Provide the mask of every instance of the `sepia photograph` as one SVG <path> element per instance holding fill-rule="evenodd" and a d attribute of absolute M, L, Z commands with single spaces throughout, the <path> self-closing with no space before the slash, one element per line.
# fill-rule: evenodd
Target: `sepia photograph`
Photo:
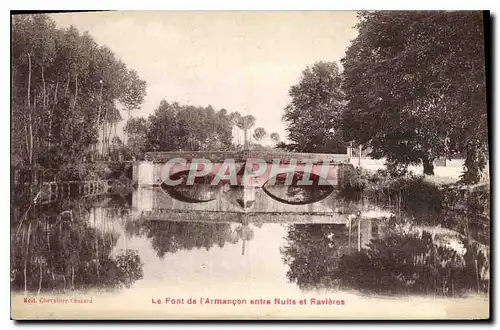
<path fill-rule="evenodd" d="M 10 316 L 17 320 L 489 320 L 490 316 L 490 160 L 491 66 L 490 13 L 486 11 L 325 11 L 149 11 L 11 12 L 11 104 Z"/>

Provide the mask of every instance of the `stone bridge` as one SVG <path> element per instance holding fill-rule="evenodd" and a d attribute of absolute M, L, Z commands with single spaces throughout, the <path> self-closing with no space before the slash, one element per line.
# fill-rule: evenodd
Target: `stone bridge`
<path fill-rule="evenodd" d="M 134 166 L 133 176 L 137 184 L 137 190 L 133 198 L 133 207 L 143 218 L 152 220 L 173 219 L 188 221 L 226 221 L 249 222 L 259 221 L 272 222 L 327 223 L 346 223 L 348 214 L 354 210 L 337 200 L 338 187 L 343 184 L 344 172 L 352 167 L 347 155 L 329 154 L 294 153 L 244 150 L 240 152 L 152 152 L 146 153 L 145 161 L 137 162 Z M 231 165 L 237 176 L 233 182 L 227 175 L 214 185 L 213 179 L 220 173 L 228 174 Z M 308 173 L 312 185 L 299 185 L 298 180 L 304 177 L 304 173 Z M 186 183 L 189 179 L 189 171 L 194 169 L 198 173 L 191 185 Z M 164 184 L 167 176 L 182 181 L 177 185 Z M 247 169 L 251 175 L 245 181 L 244 177 Z M 290 182 L 285 184 L 287 172 L 290 177 Z M 204 168 L 207 162 L 211 164 L 209 169 Z"/>
<path fill-rule="evenodd" d="M 288 172 L 292 166 L 295 173 L 307 172 L 325 179 L 334 187 L 342 183 L 342 175 L 345 169 L 352 168 L 347 154 L 325 154 L 303 153 L 294 153 L 275 151 L 260 151 L 247 150 L 239 152 L 148 152 L 145 156 L 145 161 L 137 162 L 134 166 L 134 180 L 140 185 L 152 186 L 161 185 L 167 175 L 164 165 L 177 159 L 184 159 L 183 163 L 175 162 L 168 168 L 170 176 L 174 176 L 178 173 L 186 172 L 201 165 L 206 161 L 210 162 L 212 167 L 209 174 L 215 174 L 220 171 L 223 166 L 227 165 L 227 160 L 232 160 L 239 179 L 245 167 L 250 164 L 255 165 L 263 163 L 267 164 L 267 168 L 261 170 L 262 174 L 251 178 L 245 182 L 238 181 L 236 185 L 250 187 L 261 187 L 270 179 L 280 173 Z M 273 168 L 279 172 L 273 174 Z"/>

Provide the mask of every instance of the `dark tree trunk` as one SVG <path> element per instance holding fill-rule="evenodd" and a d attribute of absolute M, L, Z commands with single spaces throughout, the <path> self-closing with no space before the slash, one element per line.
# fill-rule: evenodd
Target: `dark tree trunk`
<path fill-rule="evenodd" d="M 434 175 L 434 168 L 433 159 L 425 158 L 423 160 L 423 173 L 426 175 Z"/>
<path fill-rule="evenodd" d="M 75 77 L 75 93 L 73 105 L 73 112 L 76 107 L 78 94 L 78 75 L 76 72 Z"/>
<path fill-rule="evenodd" d="M 28 53 L 28 81 L 27 98 L 28 112 L 29 132 L 30 144 L 29 142 L 28 156 L 30 166 L 32 164 L 33 152 L 33 133 L 32 126 L 31 105 L 31 80 L 32 68 L 31 53 Z"/>

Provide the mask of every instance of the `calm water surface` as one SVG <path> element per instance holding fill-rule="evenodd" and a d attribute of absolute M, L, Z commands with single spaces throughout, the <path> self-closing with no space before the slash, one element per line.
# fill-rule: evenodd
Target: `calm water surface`
<path fill-rule="evenodd" d="M 17 211 L 14 216 L 11 285 L 15 292 L 55 292 L 102 290 L 134 295 L 155 293 L 206 296 L 223 293 L 233 297 L 274 293 L 290 297 L 312 292 L 330 292 L 333 298 L 340 299 L 347 294 L 378 296 L 425 295 L 455 297 L 487 292 L 489 275 L 488 257 L 489 247 L 453 229 L 426 223 L 364 199 L 353 202 L 339 199 L 332 209 L 336 214 L 329 220 L 323 216 L 312 222 L 284 219 L 275 214 L 244 214 L 205 217 L 197 211 L 188 211 L 181 214 L 168 210 L 171 205 L 162 206 L 162 202 L 152 202 L 154 195 L 142 194 L 138 200 L 138 191 L 130 195 L 68 199 L 34 207 L 26 212 Z M 164 194 L 160 188 L 155 188 L 157 194 Z"/>

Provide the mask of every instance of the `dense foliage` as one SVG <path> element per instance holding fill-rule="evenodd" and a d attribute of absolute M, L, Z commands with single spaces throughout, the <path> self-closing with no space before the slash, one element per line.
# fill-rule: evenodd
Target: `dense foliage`
<path fill-rule="evenodd" d="M 286 106 L 283 119 L 287 127 L 289 143 L 279 143 L 278 148 L 294 151 L 311 152 L 345 153 L 346 144 L 361 145 L 374 158 L 386 158 L 388 167 L 394 173 L 402 174 L 409 165 L 423 164 L 425 174 L 434 174 L 434 161 L 439 158 L 452 158 L 458 155 L 465 156 L 465 170 L 461 180 L 466 183 L 478 183 L 487 164 L 488 156 L 488 142 L 484 37 L 482 12 L 464 11 L 363 11 L 358 13 L 359 21 L 356 26 L 360 33 L 350 44 L 342 61 L 343 73 L 334 62 L 318 62 L 304 70 L 300 82 L 290 88 L 291 103 Z"/>
<path fill-rule="evenodd" d="M 147 151 L 210 150 L 223 150 L 259 146 L 250 142 L 251 137 L 260 142 L 268 133 L 262 128 L 256 128 L 252 135 L 250 131 L 257 120 L 251 115 L 243 116 L 236 112 L 229 113 L 224 109 L 217 111 L 210 107 L 185 106 L 175 103 L 161 102 L 153 115 L 148 118 L 130 118 L 130 111 L 140 109 L 146 94 L 146 84 L 134 70 L 130 70 L 108 47 L 98 45 L 88 33 L 81 33 L 75 28 L 59 28 L 49 16 L 41 14 L 12 16 L 12 164 L 17 171 L 22 170 L 30 174 L 22 176 L 28 182 L 37 182 L 37 176 L 33 174 L 49 169 L 62 170 L 72 164 L 91 159 L 110 157 L 115 160 L 136 156 L 140 158 Z M 123 141 L 117 136 L 116 125 L 122 118 L 119 109 L 129 113 Z M 240 131 L 244 133 L 245 139 L 244 146 L 239 137 Z M 233 143 L 233 132 L 238 136 L 237 142 Z M 73 178 L 77 174 L 67 172 Z"/>
<path fill-rule="evenodd" d="M 38 14 L 34 15 L 12 15 L 12 149 L 14 165 L 52 167 L 78 160 L 93 150 L 100 149 L 100 154 L 108 154 L 111 143 L 110 138 L 113 127 L 121 118 L 118 108 L 120 105 L 128 110 L 138 108 L 144 99 L 146 83 L 140 79 L 135 71 L 129 70 L 121 60 L 107 47 L 98 45 L 89 34 L 80 32 L 73 27 L 67 29 L 57 28 L 54 22 L 47 15 Z"/>
<path fill-rule="evenodd" d="M 125 128 L 128 138 L 128 149 L 134 156 L 141 157 L 145 151 L 201 151 L 216 150 L 229 151 L 244 148 L 263 148 L 256 143 L 250 143 L 250 135 L 257 143 L 267 136 L 265 129 L 258 127 L 253 130 L 253 134 L 249 134 L 251 128 L 255 125 L 256 119 L 251 115 L 242 116 L 237 112 L 228 113 L 227 109 L 214 110 L 212 106 L 202 107 L 189 106 L 172 103 L 163 100 L 153 114 L 146 119 L 142 118 L 130 118 Z M 239 135 L 240 131 L 244 136 L 243 145 Z M 275 141 L 279 137 L 276 133 L 272 133 Z M 233 140 L 235 132 L 236 141 Z"/>
<path fill-rule="evenodd" d="M 346 147 L 342 139 L 342 135 L 338 125 L 344 104 L 344 97 L 341 88 L 341 76 L 339 67 L 333 62 L 318 62 L 303 71 L 300 82 L 290 88 L 291 103 L 286 106 L 283 119 L 287 126 L 289 144 L 281 146 L 291 151 L 306 152 L 345 153 Z"/>
<path fill-rule="evenodd" d="M 344 72 L 344 90 L 348 103 L 342 115 L 343 129 L 345 139 L 372 148 L 371 155 L 377 158 L 386 157 L 389 163 L 404 165 L 423 164 L 425 174 L 433 174 L 433 161 L 438 157 L 449 157 L 458 153 L 466 153 L 464 181 L 475 184 L 479 179 L 479 173 L 486 165 L 488 141 L 484 52 L 483 17 L 481 12 L 462 11 L 446 12 L 407 11 L 401 12 L 380 11 L 376 12 L 359 12 L 359 34 L 349 47 L 343 60 Z"/>

